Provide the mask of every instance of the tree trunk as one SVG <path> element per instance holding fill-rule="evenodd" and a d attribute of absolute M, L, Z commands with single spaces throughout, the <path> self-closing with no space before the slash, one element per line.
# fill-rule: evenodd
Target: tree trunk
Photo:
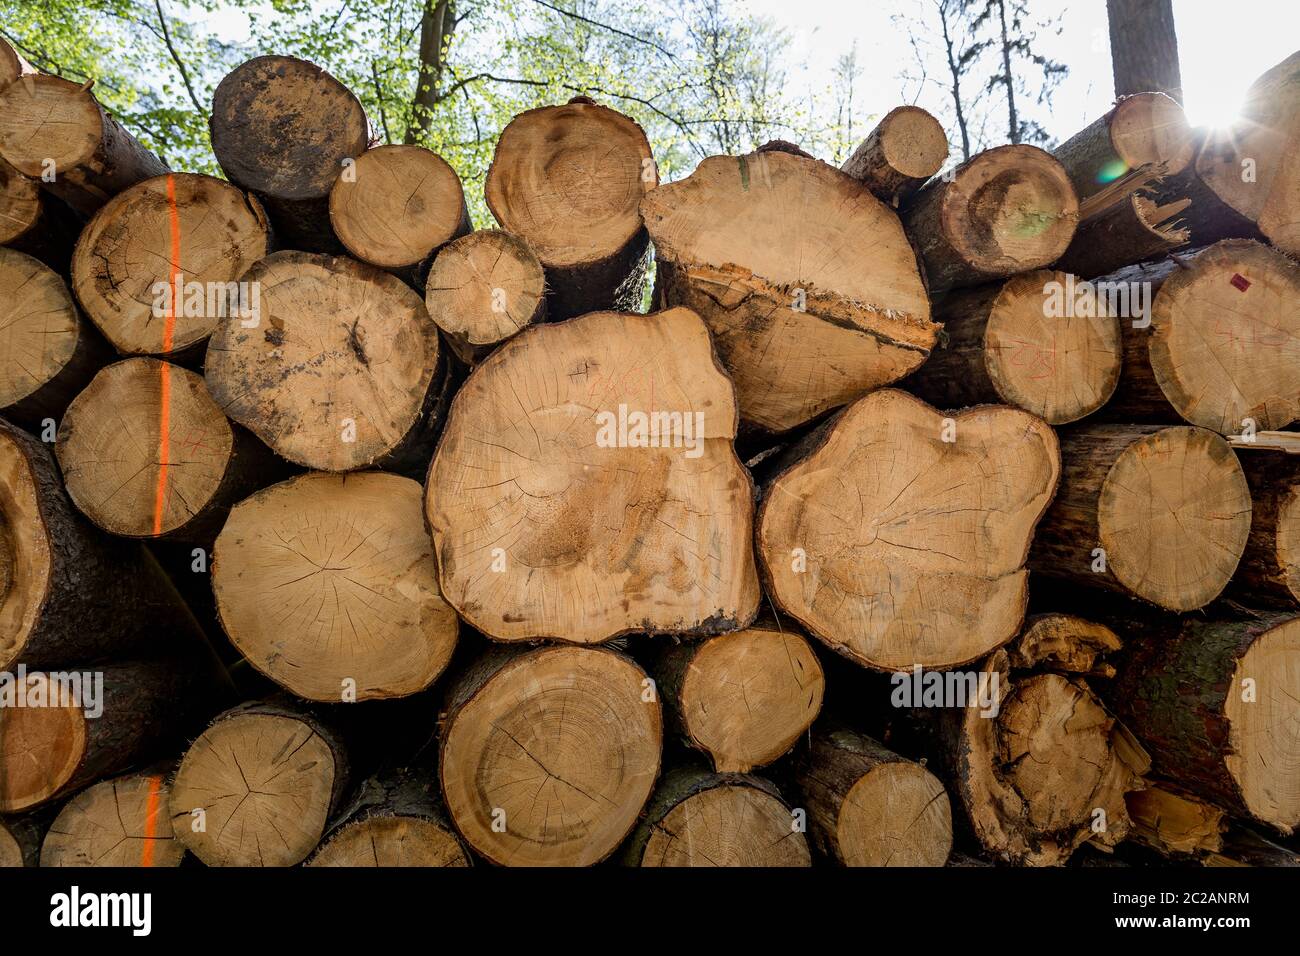
<path fill-rule="evenodd" d="M 47 832 L 41 850 L 41 865 L 47 867 L 174 867 L 180 865 L 186 849 L 174 838 L 168 806 L 169 793 L 164 772 L 160 769 L 153 772 L 136 773 L 101 782 L 83 791 L 66 804 Z"/>
<path fill-rule="evenodd" d="M 81 228 L 81 221 L 66 203 L 49 193 L 41 191 L 38 180 L 21 173 L 0 158 L 0 244 L 38 259 L 57 273 L 67 274 L 73 248 Z"/>
<path fill-rule="evenodd" d="M 932 295 L 954 287 L 973 285 L 1050 265 L 1063 254 L 1072 239 L 1078 220 L 1079 202 L 1064 168 L 1049 154 L 1031 145 L 1002 146 L 981 153 L 952 172 L 922 188 L 903 212 L 903 224 L 923 263 L 928 287 Z"/>
<path fill-rule="evenodd" d="M 1300 459 L 1288 454 L 1243 448 L 1237 453 L 1251 491 L 1252 511 L 1250 535 L 1232 586 L 1234 596 L 1250 607 L 1260 606 L 1293 609 L 1300 605 Z"/>
<path fill-rule="evenodd" d="M 1106 0 L 1115 94 L 1121 96 L 1148 91 L 1161 91 L 1182 102 L 1182 90 L 1172 0 Z"/>
<path fill-rule="evenodd" d="M 930 113 L 919 107 L 907 105 L 893 109 L 884 117 L 841 167 L 843 171 L 861 182 L 878 198 L 895 209 L 940 170 L 948 155 L 948 141 L 941 124 Z"/>
<path fill-rule="evenodd" d="M 712 157 L 703 161 L 690 178 L 655 189 L 641 204 L 655 246 L 658 267 L 656 302 L 691 307 L 708 323 L 722 361 L 735 381 L 742 420 L 772 432 L 786 431 L 900 378 L 924 362 L 938 335 L 912 251 L 894 214 L 851 177 L 813 159 L 771 149 L 740 157 Z"/>
<path fill-rule="evenodd" d="M 357 98 L 331 75 L 314 64 L 288 56 L 260 56 L 246 62 L 227 75 L 215 89 L 210 127 L 213 152 L 231 182 L 258 195 L 267 209 L 279 243 L 286 248 L 306 251 L 335 252 L 340 247 L 330 225 L 328 202 L 330 191 L 348 163 L 363 155 L 370 139 L 367 118 Z"/>
<path fill-rule="evenodd" d="M 600 310 L 639 311 L 643 297 L 649 241 L 636 204 L 659 180 L 645 132 L 627 116 L 580 97 L 565 105 L 532 109 L 515 117 L 500 135 L 485 185 L 486 202 L 501 227 L 527 241 L 546 269 L 549 314 L 558 320 Z"/>
<path fill-rule="evenodd" d="M 1234 573 L 1250 529 L 1251 502 L 1244 474 L 1226 440 L 1207 430 L 1187 426 L 1095 425 L 1081 427 L 1062 435 L 1061 458 L 1063 466 L 1059 493 L 1038 529 L 1028 564 L 1034 571 L 1082 584 L 1129 594 L 1169 610 L 1183 612 L 1202 607 L 1220 594 Z"/>
<path fill-rule="evenodd" d="M 1064 297 L 1073 286 L 1073 276 L 1042 269 L 995 284 L 955 293 L 940 300 L 936 315 L 944 324 L 944 342 L 917 371 L 903 381 L 903 386 L 940 409 L 999 403 L 1014 405 L 1057 425 L 1085 418 L 1108 401 L 1120 379 L 1121 355 L 1119 322 L 1114 316 L 1093 308 L 1076 310 Z"/>
<path fill-rule="evenodd" d="M 1018 633 L 1026 606 L 1028 573 L 1023 567 L 1033 530 L 1053 496 L 1060 468 L 1056 435 L 1044 422 L 1022 411 L 997 406 L 973 408 L 949 418 L 906 393 L 885 389 L 856 402 L 790 454 L 796 461 L 764 488 L 756 545 L 767 592 L 776 605 L 833 650 L 865 666 L 887 671 L 920 666 L 944 669 L 980 659 Z"/>
<path fill-rule="evenodd" d="M 752 556 L 752 485 L 733 448 L 736 415 L 731 385 L 716 362 L 705 325 L 687 309 L 674 309 L 646 316 L 605 313 L 529 328 L 476 368 L 456 397 L 426 483 L 425 515 L 433 537 L 443 594 L 467 622 L 495 640 L 509 641 L 559 640 L 593 644 L 627 633 L 709 634 L 737 630 L 753 622 L 761 599 Z"/>
<path fill-rule="evenodd" d="M 424 0 L 421 20 L 419 54 L 419 69 L 412 104 L 412 116 L 405 137 L 406 145 L 423 144 L 430 139 L 434 110 L 442 98 L 441 84 L 446 52 L 454 32 L 457 21 L 453 0 Z"/>
<path fill-rule="evenodd" d="M 22 174 L 41 180 L 42 187 L 64 201 L 83 217 L 90 216 L 116 194 L 141 181 L 167 172 L 166 165 L 137 141 L 104 110 L 90 91 L 91 83 L 80 84 L 55 76 L 35 73 L 0 89 L 0 156 Z"/>
<path fill-rule="evenodd" d="M 495 864 L 514 866 L 583 866 L 595 864 L 611 854 L 633 828 L 658 776 L 662 743 L 662 721 L 659 702 L 644 671 L 623 655 L 602 648 L 550 647 L 529 651 L 498 646 L 477 660 L 450 685 L 442 726 L 439 770 L 443 794 L 454 825 L 476 852 Z"/>
<path fill-rule="evenodd" d="M 261 259 L 245 276 L 244 281 L 260 284 L 261 314 L 255 326 L 229 321 L 214 331 L 207 352 L 206 380 L 213 398 L 227 415 L 250 430 L 284 458 L 311 469 L 340 472 L 372 466 L 421 475 L 430 460 L 445 405 L 448 380 L 436 330 L 419 295 L 390 274 L 347 258 L 285 251 Z"/>

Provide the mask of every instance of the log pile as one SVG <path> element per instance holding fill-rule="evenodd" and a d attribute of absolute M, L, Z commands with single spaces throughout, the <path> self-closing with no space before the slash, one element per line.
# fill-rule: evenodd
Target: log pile
<path fill-rule="evenodd" d="M 211 143 L 228 181 L 163 167 L 80 83 L 36 72 L 0 47 L 0 865 L 27 866 L 866 866 L 1063 866 L 1089 854 L 1138 863 L 1295 866 L 1300 808 L 1300 459 L 1292 427 L 1300 416 L 1300 268 L 1296 264 L 1296 56 L 1260 77 L 1234 145 L 1190 131 L 1178 103 L 1161 93 L 1135 93 L 1054 151 L 999 145 L 947 170 L 944 131 L 924 109 L 900 106 L 837 168 L 784 141 L 702 161 L 689 175 L 661 184 L 651 143 L 633 118 L 585 97 L 524 112 L 502 129 L 482 189 L 495 227 L 475 229 L 460 172 L 423 146 L 375 145 L 360 101 L 324 69 L 288 56 L 258 56 L 225 77 L 214 94 Z M 1242 154 L 1258 164 L 1254 181 L 1228 181 Z"/>

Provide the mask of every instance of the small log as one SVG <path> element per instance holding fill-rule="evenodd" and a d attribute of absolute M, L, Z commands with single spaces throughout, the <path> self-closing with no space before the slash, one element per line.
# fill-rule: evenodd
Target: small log
<path fill-rule="evenodd" d="M 895 208 L 923 185 L 929 178 L 937 173 L 948 156 L 949 146 L 943 127 L 935 117 L 921 107 L 906 105 L 895 108 L 885 115 L 866 139 L 841 166 L 842 170 L 862 183 L 878 198 Z"/>
<path fill-rule="evenodd" d="M 50 194 L 41 190 L 38 181 L 19 172 L 0 158 L 0 244 L 36 258 L 59 274 L 67 274 L 74 244 L 81 229 L 81 221 L 67 204 Z"/>
<path fill-rule="evenodd" d="M 35 73 L 35 69 L 26 59 L 21 56 L 8 41 L 0 38 L 0 90 L 23 75 Z"/>
<path fill-rule="evenodd" d="M 47 832 L 41 850 L 41 867 L 174 867 L 180 865 L 186 849 L 174 838 L 168 807 L 169 794 L 165 774 L 160 771 L 132 774 L 101 782 L 83 791 L 66 804 Z"/>
<path fill-rule="evenodd" d="M 959 286 L 974 285 L 1050 265 L 1064 253 L 1074 235 L 1079 215 L 1078 197 L 1062 165 L 1049 154 L 1035 146 L 1005 145 L 980 153 L 951 173 L 932 181 L 915 195 L 902 214 L 904 228 L 923 261 L 927 285 L 932 294 Z"/>
<path fill-rule="evenodd" d="M 82 217 L 89 217 L 116 194 L 143 180 L 168 172 L 165 164 L 142 145 L 104 110 L 91 91 L 91 83 L 81 84 L 53 75 L 31 74 L 0 89 L 0 156 L 24 175 L 41 180 L 42 187 L 65 202 Z"/>
<path fill-rule="evenodd" d="M 447 808 L 457 829 L 476 852 L 495 864 L 515 866 L 588 866 L 609 856 L 630 832 L 650 795 L 659 770 L 662 741 L 661 707 L 644 671 L 625 656 L 603 648 L 551 647 L 528 651 L 499 646 L 477 660 L 451 685 L 442 725 L 439 773 Z"/>
<path fill-rule="evenodd" d="M 1162 202 L 1150 192 L 1133 192 L 1095 215 L 1082 220 L 1070 245 L 1056 265 L 1059 270 L 1072 273 L 1084 279 L 1093 279 L 1132 264 L 1162 258 L 1188 244 L 1191 235 L 1182 218 L 1192 201 L 1185 198 Z"/>
<path fill-rule="evenodd" d="M 1252 509 L 1250 534 L 1232 586 L 1234 595 L 1249 607 L 1295 608 L 1300 602 L 1300 457 L 1246 447 L 1240 450 L 1237 457 L 1243 468 L 1251 493 Z"/>
<path fill-rule="evenodd" d="M 502 342 L 531 325 L 539 324 L 546 319 L 545 276 L 542 264 L 525 241 L 500 230 L 482 230 L 453 241 L 438 253 L 428 274 L 424 295 L 429 314 L 458 358 L 467 365 L 477 364 Z"/>
<path fill-rule="evenodd" d="M 501 133 L 485 183 L 486 202 L 501 227 L 526 241 L 546 269 L 549 314 L 557 320 L 602 310 L 639 311 L 644 291 L 648 238 L 637 206 L 643 194 L 658 184 L 657 169 L 644 131 L 631 118 L 581 96 L 565 105 L 533 109 L 517 115 Z"/>

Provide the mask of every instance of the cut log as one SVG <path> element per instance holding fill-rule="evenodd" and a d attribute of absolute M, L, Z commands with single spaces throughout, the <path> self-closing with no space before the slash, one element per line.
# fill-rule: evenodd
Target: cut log
<path fill-rule="evenodd" d="M 169 808 L 176 839 L 208 866 L 293 866 L 303 861 L 319 843 L 329 817 L 341 803 L 348 776 L 348 760 L 336 734 L 314 717 L 280 704 L 253 703 L 241 705 L 219 715 L 186 752 L 171 785 Z"/>
<path fill-rule="evenodd" d="M 0 90 L 23 75 L 37 72 L 34 67 L 20 55 L 8 41 L 0 38 Z"/>
<path fill-rule="evenodd" d="M 796 780 L 805 800 L 807 823 L 814 844 L 823 855 L 839 865 L 857 867 L 898 866 L 943 866 L 952 847 L 952 820 L 948 796 L 940 782 L 922 766 L 889 751 L 871 738 L 837 726 L 814 729 L 808 751 L 800 757 Z"/>
<path fill-rule="evenodd" d="M 1109 112 L 1054 149 L 1051 154 L 1061 163 L 1070 179 L 1080 200 L 1086 200 L 1132 170 L 1147 166 L 1156 167 L 1161 175 L 1177 175 L 1194 160 L 1195 140 L 1182 107 L 1176 100 L 1161 92 L 1140 92 L 1121 97 Z"/>
<path fill-rule="evenodd" d="M 675 309 L 646 316 L 604 313 L 528 328 L 476 368 L 456 396 L 426 484 L 425 514 L 433 536 L 443 594 L 466 621 L 495 640 L 521 641 L 551 638 L 591 644 L 630 632 L 717 634 L 748 626 L 757 614 L 760 593 L 752 555 L 752 483 L 734 452 L 736 415 L 732 385 L 717 365 L 704 323 L 687 309 Z"/>
<path fill-rule="evenodd" d="M 954 408 L 1001 402 L 1021 408 L 1054 425 L 1075 421 L 1094 412 L 1108 401 L 1119 382 L 1122 363 L 1119 320 L 1092 297 L 1077 309 L 1073 300 L 1074 278 L 1066 273 L 1041 270 L 1014 277 L 1003 283 L 958 292 L 943 298 L 936 315 L 944 324 L 945 341 L 902 385 L 939 408 Z"/>
<path fill-rule="evenodd" d="M 1065 171 L 1056 158 L 1036 147 L 1022 144 L 1003 146 L 982 152 L 943 178 L 935 180 L 915 195 L 903 214 L 903 225 L 923 261 L 928 288 L 932 294 L 957 286 L 973 285 L 1050 265 L 1065 252 L 1077 227 L 1079 201 Z"/>
<path fill-rule="evenodd" d="M 263 445 L 238 426 L 232 426 L 211 397 L 201 375 L 154 358 L 132 358 L 104 367 L 69 406 L 58 430 L 57 455 L 69 496 L 81 511 L 99 527 L 115 535 L 144 538 L 168 537 L 208 543 L 221 527 L 232 505 L 285 469 Z"/>
<path fill-rule="evenodd" d="M 88 384 L 95 372 L 112 358 L 112 349 L 80 315 L 63 280 L 41 262 L 18 251 L 0 248 L 0 412 L 9 420 L 37 432 L 44 431 L 46 418 L 57 424 L 69 402 Z"/>
<path fill-rule="evenodd" d="M 396 771 L 367 781 L 358 796 L 331 826 L 331 831 L 306 865 L 313 867 L 468 867 L 472 862 L 449 823 L 434 780 L 414 771 Z"/>
<path fill-rule="evenodd" d="M 258 201 L 227 182 L 205 175 L 177 173 L 149 179 L 121 192 L 99 210 L 83 230 L 72 259 L 72 289 L 85 312 L 117 350 L 124 355 L 200 356 L 203 343 L 219 324 L 231 318 L 250 323 L 258 320 L 258 289 L 238 283 L 244 273 L 270 250 L 267 219 Z"/>
<path fill-rule="evenodd" d="M 1009 665 L 1016 670 L 1039 670 L 1108 678 L 1114 676 L 1115 668 L 1104 660 L 1105 656 L 1121 649 L 1120 639 L 1110 628 L 1074 615 L 1056 612 L 1031 615 L 1026 619 L 1024 631 L 1006 649 Z"/>
<path fill-rule="evenodd" d="M 650 794 L 659 770 L 663 731 L 659 703 L 645 672 L 626 657 L 603 648 L 553 647 L 524 652 L 501 646 L 478 660 L 452 685 L 443 722 L 439 768 L 443 795 L 455 826 L 474 850 L 495 864 L 517 866 L 587 866 L 603 860 L 628 836 Z"/>
<path fill-rule="evenodd" d="M 454 241 L 439 252 L 428 274 L 425 296 L 428 312 L 461 362 L 472 365 L 480 361 L 499 344 L 529 326 L 543 322 L 546 316 L 545 277 L 543 266 L 526 242 L 501 230 L 482 230 Z"/>
<path fill-rule="evenodd" d="M 1247 544 L 1232 585 L 1234 594 L 1249 607 L 1295 608 L 1300 602 L 1300 458 L 1268 451 L 1244 449 L 1237 454 L 1250 488 L 1252 504 L 1251 526 Z"/>
<path fill-rule="evenodd" d="M 941 124 L 928 111 L 916 106 L 906 105 L 890 110 L 840 168 L 861 182 L 878 198 L 895 208 L 938 172 L 948 155 L 949 144 Z"/>
<path fill-rule="evenodd" d="M 447 380 L 437 332 L 419 295 L 392 275 L 348 258 L 280 251 L 258 262 L 243 279 L 260 286 L 260 319 L 252 328 L 240 320 L 228 320 L 213 332 L 207 352 L 206 379 L 211 394 L 227 415 L 246 427 L 284 458 L 311 469 L 343 472 L 370 466 L 423 472 L 431 456 L 445 398 Z"/>
<path fill-rule="evenodd" d="M 82 226 L 79 218 L 65 203 L 40 189 L 38 181 L 19 172 L 0 158 L 0 244 L 36 258 L 60 274 L 67 274 L 73 247 Z"/>
<path fill-rule="evenodd" d="M 697 641 L 684 642 L 664 650 L 652 669 L 674 730 L 690 745 L 708 755 L 715 770 L 721 773 L 745 773 L 771 763 L 789 751 L 814 720 L 821 708 L 825 683 L 824 673 L 810 645 L 798 632 L 768 621 L 741 631 Z"/>
<path fill-rule="evenodd" d="M 1289 835 L 1300 822 L 1300 742 L 1293 731 L 1300 717 L 1300 670 L 1293 665 L 1300 650 L 1300 617 L 1282 614 L 1252 614 L 1234 619 L 1145 617 L 1114 624 L 1143 638 L 1129 642 L 1125 658 L 1117 661 L 1117 679 L 1099 688 L 1118 717 L 1144 742 L 1152 755 L 1154 773 L 1194 795 L 1267 824 Z"/>
<path fill-rule="evenodd" d="M 795 814 L 772 784 L 759 778 L 742 774 L 714 773 L 690 766 L 675 768 L 663 776 L 621 858 L 624 865 L 642 867 L 808 867 L 812 864 L 807 841 Z"/>
<path fill-rule="evenodd" d="M 167 167 L 105 111 L 90 90 L 92 83 L 80 84 L 54 75 L 32 74 L 0 90 L 0 156 L 22 174 L 42 180 L 42 187 L 67 203 L 82 217 L 90 216 L 116 194 L 141 181 L 167 172 Z"/>
<path fill-rule="evenodd" d="M 1056 435 L 1044 422 L 1022 411 L 999 406 L 975 408 L 949 418 L 906 393 L 883 389 L 852 405 L 808 440 L 809 452 L 765 487 L 758 523 L 757 548 L 767 591 L 777 606 L 833 650 L 865 666 L 889 671 L 918 665 L 943 669 L 980 659 L 1019 632 L 1026 606 L 1028 573 L 1023 567 L 1033 530 L 1055 492 L 1060 466 Z"/>
<path fill-rule="evenodd" d="M 329 214 L 334 231 L 350 253 L 365 262 L 398 273 L 418 277 L 437 249 L 472 230 L 462 183 L 453 168 L 435 152 L 416 145 L 382 145 L 360 154 L 353 166 L 342 171 L 329 193 Z"/>
<path fill-rule="evenodd" d="M 1190 242 L 1190 231 L 1184 226 L 1182 217 L 1190 205 L 1190 200 L 1183 198 L 1163 203 L 1152 193 L 1141 191 L 1131 193 L 1094 215 L 1082 220 L 1069 247 L 1056 264 L 1058 269 L 1089 280 L 1131 264 L 1162 258 Z"/>
<path fill-rule="evenodd" d="M 257 670 L 299 697 L 322 702 L 358 701 L 411 695 L 429 686 L 446 666 L 457 641 L 458 619 L 439 591 L 430 540 L 422 521 L 422 487 L 411 479 L 385 473 L 364 473 L 346 476 L 310 473 L 267 488 L 235 506 L 215 544 L 211 573 L 220 621 L 230 640 Z"/>
<path fill-rule="evenodd" d="M 642 212 L 655 243 L 658 270 L 656 300 L 662 304 L 687 306 L 702 316 L 712 332 L 721 360 L 735 381 L 742 420 L 772 432 L 786 431 L 906 375 L 923 362 L 939 336 L 913 254 L 895 214 L 849 176 L 818 160 L 777 150 L 764 150 L 743 157 L 708 157 L 686 179 L 657 188 L 642 203 Z"/>
<path fill-rule="evenodd" d="M 1224 810 L 1161 786 L 1150 786 L 1145 789 L 1131 792 L 1125 798 L 1132 824 L 1131 839 L 1166 856 L 1217 852 L 1223 848 L 1223 833 L 1228 824 Z"/>
<path fill-rule="evenodd" d="M 368 122 L 360 102 L 344 85 L 315 64 L 289 56 L 272 55 L 251 58 L 222 79 L 215 91 L 210 126 L 212 147 L 219 164 L 231 182 L 258 195 L 268 210 L 279 244 L 288 249 L 330 252 L 339 251 L 330 223 L 328 195 L 347 163 L 363 155 L 369 142 Z"/>
<path fill-rule="evenodd" d="M 638 207 L 643 195 L 658 184 L 657 169 L 644 131 L 631 118 L 580 96 L 567 104 L 530 110 L 515 117 L 501 133 L 484 185 L 487 204 L 501 227 L 527 241 L 546 269 L 549 315 L 562 319 L 600 310 L 639 311 L 644 293 L 648 240 Z"/>
<path fill-rule="evenodd" d="M 0 671 L 22 662 L 31 667 L 85 666 L 110 657 L 118 659 L 158 645 L 174 647 L 201 636 L 196 623 L 156 562 L 139 544 L 106 537 L 87 522 L 65 494 L 55 457 L 47 445 L 0 421 Z"/>
<path fill-rule="evenodd" d="M 0 709 L 0 813 L 16 812 L 39 806 L 160 753 L 190 729 L 188 720 L 212 700 L 191 662 L 175 660 L 100 665 L 93 670 L 49 672 L 30 670 L 21 665 L 14 674 L 6 675 L 4 694 L 15 702 Z"/>
<path fill-rule="evenodd" d="M 66 804 L 47 832 L 41 851 L 41 865 L 48 867 L 178 867 L 186 850 L 174 837 L 168 809 L 168 788 L 163 772 L 133 774 L 102 782 L 83 791 Z"/>

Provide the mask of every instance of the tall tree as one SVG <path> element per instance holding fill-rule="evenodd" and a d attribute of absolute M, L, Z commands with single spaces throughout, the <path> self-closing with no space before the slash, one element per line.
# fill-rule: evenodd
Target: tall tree
<path fill-rule="evenodd" d="M 1115 91 L 1117 96 L 1148 91 L 1162 91 L 1181 102 L 1182 94 L 1180 68 L 1172 4 L 1172 0 L 1106 0 Z"/>

